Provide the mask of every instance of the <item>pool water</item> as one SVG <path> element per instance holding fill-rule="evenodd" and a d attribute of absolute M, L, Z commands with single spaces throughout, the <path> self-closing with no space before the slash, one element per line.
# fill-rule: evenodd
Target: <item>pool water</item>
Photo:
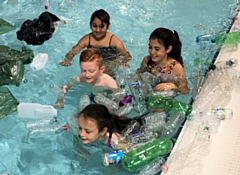
<path fill-rule="evenodd" d="M 101 8 L 105 9 L 111 16 L 111 25 L 109 31 L 113 33 L 122 40 L 126 48 L 131 54 L 133 58 L 129 63 L 132 71 L 136 70 L 140 64 L 143 57 L 148 54 L 148 39 L 151 32 L 158 27 L 164 27 L 178 31 L 182 44 L 182 55 L 184 59 L 184 65 L 188 78 L 190 79 L 194 65 L 193 61 L 197 56 L 205 60 L 214 58 L 216 50 L 214 45 L 208 45 L 204 51 L 196 41 L 196 37 L 214 30 L 217 33 L 227 31 L 233 20 L 233 18 L 239 4 L 239 0 L 213 0 L 210 2 L 207 0 L 182 0 L 178 1 L 172 0 L 118 0 L 114 1 L 108 0 L 93 0 L 89 1 L 85 0 L 50 0 L 48 11 L 69 22 L 61 26 L 50 40 L 39 46 L 28 45 L 33 50 L 35 55 L 39 53 L 47 53 L 49 56 L 49 60 L 45 67 L 38 71 L 32 71 L 29 65 L 25 65 L 25 73 L 24 78 L 28 80 L 27 83 L 23 83 L 18 87 L 12 85 L 8 87 L 19 102 L 24 102 L 46 104 L 51 105 L 57 100 L 49 91 L 49 85 L 53 83 L 59 86 L 69 81 L 69 79 L 78 75 L 80 71 L 78 61 L 79 53 L 74 59 L 72 67 L 63 67 L 57 64 L 59 61 L 63 60 L 65 55 L 78 41 L 82 36 L 90 32 L 89 22 L 92 12 Z M 68 174 L 112 174 L 121 175 L 138 173 L 128 173 L 120 165 L 107 167 L 103 166 L 100 158 L 102 151 L 110 151 L 105 146 L 81 146 L 77 149 L 73 144 L 74 137 L 70 130 L 58 135 L 27 139 L 28 132 L 25 126 L 26 121 L 18 117 L 16 112 L 0 120 L 0 172 L 5 170 L 12 174 L 35 175 L 49 174 L 53 175 Z M 0 16 L 5 20 L 17 26 L 16 30 L 0 35 L 0 44 L 9 46 L 14 49 L 20 50 L 22 46 L 22 42 L 16 39 L 16 32 L 25 20 L 37 18 L 41 13 L 45 11 L 43 2 L 38 0 L 4 0 L 0 5 Z M 65 107 L 62 109 L 58 109 L 58 118 L 60 123 L 64 125 L 68 117 L 75 112 L 79 103 L 79 99 L 82 94 L 87 91 L 82 85 L 71 88 L 65 99 Z M 189 102 L 191 98 L 191 92 L 187 95 L 182 95 L 177 98 L 185 102 Z M 191 89 L 193 86 L 192 82 L 188 81 Z M 132 116 L 137 115 L 135 112 Z"/>

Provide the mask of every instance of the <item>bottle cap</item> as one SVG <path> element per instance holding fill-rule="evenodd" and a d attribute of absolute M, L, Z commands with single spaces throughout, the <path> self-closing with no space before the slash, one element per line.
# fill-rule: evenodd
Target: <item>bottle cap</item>
<path fill-rule="evenodd" d="M 66 125 L 64 125 L 63 128 L 63 130 L 68 130 L 68 126 Z"/>

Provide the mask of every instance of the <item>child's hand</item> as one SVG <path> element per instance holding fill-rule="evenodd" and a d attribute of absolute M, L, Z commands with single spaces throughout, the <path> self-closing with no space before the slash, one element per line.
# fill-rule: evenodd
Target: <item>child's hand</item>
<path fill-rule="evenodd" d="M 69 60 L 65 59 L 64 60 L 59 62 L 60 65 L 65 66 L 71 66 L 72 64 Z"/>
<path fill-rule="evenodd" d="M 123 62 L 119 65 L 124 66 L 130 68 L 129 64 L 125 63 L 127 62 Z"/>
<path fill-rule="evenodd" d="M 57 99 L 57 100 L 54 104 L 54 106 L 60 108 L 64 108 L 64 104 L 63 99 Z"/>
<path fill-rule="evenodd" d="M 154 90 L 159 91 L 165 91 L 175 89 L 178 87 L 174 84 L 172 83 L 160 83 L 162 84 L 158 84 L 154 89 Z"/>

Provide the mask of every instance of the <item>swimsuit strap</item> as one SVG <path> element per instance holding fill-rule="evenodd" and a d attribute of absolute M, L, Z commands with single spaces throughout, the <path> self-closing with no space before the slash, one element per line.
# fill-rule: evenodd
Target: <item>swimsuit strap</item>
<path fill-rule="evenodd" d="M 89 40 L 88 47 L 91 47 L 90 41 L 91 39 L 91 32 L 89 35 Z"/>
<path fill-rule="evenodd" d="M 111 35 L 109 42 L 109 48 L 111 46 L 111 42 L 112 38 L 114 35 Z"/>
<path fill-rule="evenodd" d="M 108 147 L 112 148 L 111 144 L 112 132 L 109 133 L 108 144 L 107 142 Z"/>

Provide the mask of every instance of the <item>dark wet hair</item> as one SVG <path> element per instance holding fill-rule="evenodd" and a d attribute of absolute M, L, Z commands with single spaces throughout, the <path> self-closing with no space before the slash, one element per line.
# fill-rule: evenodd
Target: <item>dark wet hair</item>
<path fill-rule="evenodd" d="M 174 30 L 172 31 L 166 28 L 156 28 L 151 34 L 149 38 L 149 40 L 152 39 L 157 39 L 159 43 L 161 43 L 165 48 L 166 49 L 170 46 L 172 45 L 172 50 L 167 55 L 176 60 L 183 66 L 183 60 L 181 54 L 181 50 L 182 44 L 179 37 L 178 33 L 175 31 Z"/>
<path fill-rule="evenodd" d="M 92 15 L 90 21 L 90 28 L 91 26 L 91 25 L 94 19 L 96 18 L 100 19 L 101 23 L 102 21 L 102 25 L 104 28 L 104 23 L 108 24 L 107 25 L 107 29 L 109 27 L 110 23 L 110 17 L 108 13 L 104 10 L 102 9 L 98 9 L 100 10 L 96 10 Z"/>
<path fill-rule="evenodd" d="M 118 116 L 110 113 L 108 109 L 103 105 L 99 104 L 91 104 L 87 106 L 84 109 L 78 113 L 78 119 L 81 115 L 86 119 L 90 118 L 95 120 L 97 124 L 98 130 L 100 132 L 106 127 L 108 132 L 117 132 L 119 133 L 133 120 L 124 116 Z"/>

